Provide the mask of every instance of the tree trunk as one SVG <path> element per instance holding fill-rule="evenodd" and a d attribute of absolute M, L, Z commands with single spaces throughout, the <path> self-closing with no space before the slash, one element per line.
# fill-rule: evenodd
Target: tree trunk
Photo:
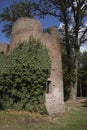
<path fill-rule="evenodd" d="M 76 96 L 77 90 L 75 87 L 73 82 L 71 82 L 70 87 L 70 99 L 68 99 L 72 101 L 76 100 Z"/>
<path fill-rule="evenodd" d="M 80 97 L 82 97 L 82 85 L 80 80 Z"/>
<path fill-rule="evenodd" d="M 76 100 L 77 96 L 77 92 L 78 80 L 78 61 L 79 51 L 78 47 L 76 48 L 75 49 L 75 59 L 74 66 L 75 64 L 74 73 L 74 81 L 71 82 L 70 89 L 70 100 L 74 100 L 72 101 Z"/>

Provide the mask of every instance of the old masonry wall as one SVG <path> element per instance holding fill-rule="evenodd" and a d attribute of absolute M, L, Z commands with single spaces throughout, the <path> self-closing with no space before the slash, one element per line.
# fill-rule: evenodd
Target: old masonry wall
<path fill-rule="evenodd" d="M 24 17 L 20 18 L 14 23 L 12 30 L 10 45 L 10 51 L 12 51 L 19 43 L 20 42 L 27 40 L 29 40 L 29 37 L 34 37 L 35 39 L 39 39 L 43 45 L 47 47 L 49 55 L 51 59 L 52 64 L 51 65 L 51 74 L 48 80 L 48 83 L 46 84 L 50 85 L 47 87 L 50 87 L 50 91 L 49 92 L 45 94 L 46 100 L 46 107 L 49 114 L 50 115 L 61 113 L 63 113 L 65 110 L 64 106 L 63 89 L 62 69 L 61 54 L 60 44 L 59 42 L 58 33 L 57 29 L 53 27 L 51 28 L 49 28 L 49 33 L 44 33 L 42 32 L 42 28 L 40 22 L 30 18 Z"/>

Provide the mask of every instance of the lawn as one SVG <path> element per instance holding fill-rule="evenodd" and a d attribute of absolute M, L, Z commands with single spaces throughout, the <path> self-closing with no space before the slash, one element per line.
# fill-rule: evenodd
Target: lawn
<path fill-rule="evenodd" d="M 49 118 L 51 117 L 46 116 L 42 116 L 38 114 L 26 112 L 27 111 L 16 111 L 12 110 L 4 111 L 0 111 L 0 130 L 87 130 L 87 106 L 83 103 L 76 102 L 70 103 L 72 102 L 66 102 L 65 104 L 66 110 L 64 114 L 60 114 L 55 117 Z"/>

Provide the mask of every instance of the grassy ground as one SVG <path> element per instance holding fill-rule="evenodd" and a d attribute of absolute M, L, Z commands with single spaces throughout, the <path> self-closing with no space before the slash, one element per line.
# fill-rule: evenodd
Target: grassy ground
<path fill-rule="evenodd" d="M 65 103 L 66 111 L 64 114 L 61 114 L 57 116 L 54 118 L 50 118 L 47 116 L 42 116 L 38 114 L 32 113 L 32 114 L 28 112 L 22 111 L 19 112 L 11 110 L 5 111 L 0 111 L 0 130 L 87 130 L 87 106 L 83 103 L 84 104 L 77 102 L 72 102 L 74 103 L 68 102 Z"/>

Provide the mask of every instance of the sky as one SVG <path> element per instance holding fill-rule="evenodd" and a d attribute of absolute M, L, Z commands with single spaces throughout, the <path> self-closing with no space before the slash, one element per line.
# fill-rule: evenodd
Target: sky
<path fill-rule="evenodd" d="M 46 16 L 45 19 L 41 19 L 35 18 L 40 21 L 42 25 L 42 28 L 47 28 L 53 26 L 59 26 L 60 23 L 59 22 L 57 18 L 50 16 Z M 10 39 L 6 38 L 4 34 L 5 33 L 2 33 L 3 22 L 0 22 L 0 43 L 9 43 L 10 41 Z M 3 12 L 3 8 L 4 8 L 8 6 L 12 3 L 13 0 L 0 0 L 0 13 Z"/>
<path fill-rule="evenodd" d="M 60 23 L 57 18 L 51 16 L 47 16 L 43 19 L 37 18 L 36 19 L 40 21 L 42 25 L 42 28 L 47 28 L 53 26 L 59 26 L 60 24 Z M 4 33 L 2 33 L 3 23 L 4 22 L 0 22 L 0 43 L 9 43 L 10 41 L 10 37 L 9 39 L 7 38 L 6 37 Z M 0 13 L 4 12 L 3 11 L 3 8 L 7 7 L 11 4 L 13 0 L 0 0 Z M 84 49 L 87 50 L 87 42 L 86 45 L 82 45 L 81 48 L 82 51 L 84 51 Z M 87 18 L 86 21 L 87 23 Z M 18 1 L 20 0 L 16 0 Z"/>

